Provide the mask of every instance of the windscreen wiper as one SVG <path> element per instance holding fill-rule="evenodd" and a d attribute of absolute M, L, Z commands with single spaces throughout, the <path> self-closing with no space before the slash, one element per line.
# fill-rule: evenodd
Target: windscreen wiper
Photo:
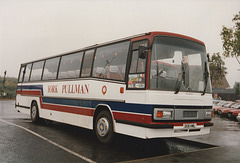
<path fill-rule="evenodd" d="M 175 91 L 174 94 L 178 94 L 180 90 L 182 84 L 182 80 L 177 80 L 176 83 L 175 87 Z"/>
<path fill-rule="evenodd" d="M 184 81 L 182 80 L 185 80 L 185 70 L 183 64 L 183 62 L 181 62 L 181 72 L 179 76 L 178 77 L 177 81 L 176 82 L 175 89 L 175 93 L 173 94 L 178 94 L 180 90 L 181 86 Z"/>
<path fill-rule="evenodd" d="M 208 82 L 209 77 L 209 73 L 207 67 L 207 62 L 205 62 L 205 66 L 204 77 L 205 83 L 204 81 L 205 84 L 203 93 L 200 95 L 205 95 L 206 90 Z"/>

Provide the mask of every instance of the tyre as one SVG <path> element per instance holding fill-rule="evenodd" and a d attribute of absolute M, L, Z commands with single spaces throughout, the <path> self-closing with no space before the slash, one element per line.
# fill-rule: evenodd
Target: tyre
<path fill-rule="evenodd" d="M 36 102 L 33 102 L 31 106 L 31 119 L 33 123 L 36 123 L 40 121 L 39 114 L 38 106 Z"/>
<path fill-rule="evenodd" d="M 113 125 L 113 121 L 111 116 L 109 112 L 107 111 L 101 111 L 97 116 L 95 121 L 94 126 L 95 133 L 99 141 L 103 143 L 110 144 L 112 141 L 114 137 Z"/>

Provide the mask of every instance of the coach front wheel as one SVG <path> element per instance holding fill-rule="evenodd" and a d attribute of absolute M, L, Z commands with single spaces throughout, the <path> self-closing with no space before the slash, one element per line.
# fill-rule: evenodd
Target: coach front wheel
<path fill-rule="evenodd" d="M 98 114 L 94 125 L 95 133 L 99 141 L 103 142 L 101 143 L 106 143 L 108 144 L 112 142 L 114 136 L 113 125 L 113 121 L 111 116 L 108 111 L 103 111 Z"/>
<path fill-rule="evenodd" d="M 33 123 L 35 123 L 39 122 L 40 118 L 39 119 L 39 114 L 38 107 L 36 102 L 33 102 L 31 106 L 31 119 Z"/>

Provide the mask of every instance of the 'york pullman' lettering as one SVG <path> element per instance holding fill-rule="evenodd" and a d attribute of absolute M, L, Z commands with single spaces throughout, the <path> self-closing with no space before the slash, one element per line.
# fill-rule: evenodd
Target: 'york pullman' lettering
<path fill-rule="evenodd" d="M 89 92 L 89 84 L 82 84 L 84 85 L 78 84 L 75 84 L 71 85 L 62 85 L 62 93 L 71 94 L 69 93 L 76 94 L 88 94 Z"/>
<path fill-rule="evenodd" d="M 48 93 L 58 93 L 58 86 L 56 85 L 48 85 Z"/>

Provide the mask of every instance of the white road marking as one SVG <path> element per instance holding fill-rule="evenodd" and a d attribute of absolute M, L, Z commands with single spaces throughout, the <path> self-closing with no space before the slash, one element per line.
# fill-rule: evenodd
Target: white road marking
<path fill-rule="evenodd" d="M 73 151 L 72 151 L 69 149 L 54 142 L 34 132 L 26 128 L 16 124 L 9 122 L 6 121 L 0 118 L 0 122 L 1 121 L 8 124 L 22 129 L 42 139 L 55 146 L 65 151 L 78 157 L 90 163 L 96 163 L 96 162 L 92 160 L 77 153 Z"/>

